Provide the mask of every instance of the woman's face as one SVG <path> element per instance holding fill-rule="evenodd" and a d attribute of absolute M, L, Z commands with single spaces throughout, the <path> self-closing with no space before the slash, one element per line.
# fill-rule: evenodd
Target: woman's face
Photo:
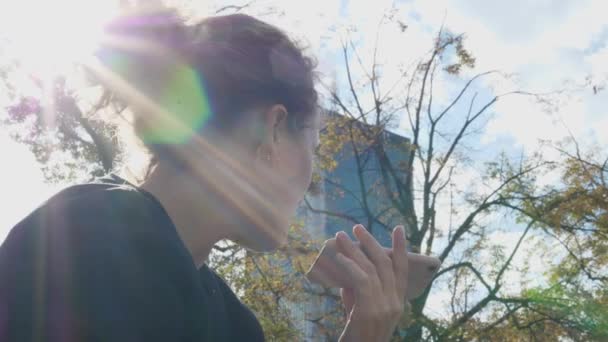
<path fill-rule="evenodd" d="M 297 208 L 309 187 L 312 178 L 314 153 L 319 141 L 319 113 L 313 114 L 309 123 L 294 132 L 282 132 L 284 136 L 277 141 L 276 160 L 273 166 L 276 170 L 278 179 L 282 181 L 285 188 L 284 196 L 281 200 L 285 202 L 289 209 L 287 214 L 294 215 Z"/>
<path fill-rule="evenodd" d="M 310 184 L 312 177 L 314 152 L 319 142 L 319 133 L 320 117 L 318 113 L 310 114 L 306 124 L 294 130 L 289 129 L 289 125 L 286 119 L 280 115 L 267 115 L 266 134 L 265 140 L 257 150 L 253 163 L 257 180 L 257 189 L 263 194 L 261 202 L 256 205 L 256 214 L 266 218 L 262 223 L 253 224 L 254 230 L 245 229 L 239 238 L 239 242 L 249 248 L 256 250 L 273 250 L 287 243 L 289 224 L 294 215 Z"/>

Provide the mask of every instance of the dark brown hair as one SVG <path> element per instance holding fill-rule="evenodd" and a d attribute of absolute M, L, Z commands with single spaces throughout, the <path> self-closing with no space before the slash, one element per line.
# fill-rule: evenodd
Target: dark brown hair
<path fill-rule="evenodd" d="M 123 41 L 122 45 L 114 45 L 100 49 L 97 55 L 100 60 L 148 96 L 154 98 L 167 79 L 166 67 L 176 60 L 189 65 L 199 76 L 204 88 L 211 115 L 206 122 L 204 129 L 212 128 L 226 132 L 240 122 L 253 106 L 283 104 L 289 112 L 288 119 L 289 127 L 294 130 L 307 124 L 307 120 L 317 109 L 317 94 L 314 87 L 314 61 L 303 53 L 303 49 L 278 28 L 245 14 L 239 14 L 211 17 L 194 24 L 188 24 L 173 11 L 165 10 L 127 15 L 114 20 L 105 30 L 112 36 Z M 118 71 L 111 63 L 119 57 L 131 62 Z M 151 148 L 154 155 L 157 149 Z"/>

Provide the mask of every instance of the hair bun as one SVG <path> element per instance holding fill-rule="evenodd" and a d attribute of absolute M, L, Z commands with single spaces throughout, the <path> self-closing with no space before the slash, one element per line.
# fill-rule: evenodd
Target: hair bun
<path fill-rule="evenodd" d="M 167 8 L 155 6 L 154 8 L 131 10 L 117 17 L 106 25 L 104 30 L 106 35 L 112 38 L 119 39 L 135 39 L 169 46 L 182 40 L 176 38 L 182 38 L 186 27 L 183 20 L 175 10 Z"/>
<path fill-rule="evenodd" d="M 177 55 L 188 41 L 187 32 L 187 26 L 176 10 L 158 6 L 143 8 L 141 6 L 136 9 L 132 9 L 115 18 L 104 26 L 104 38 L 95 53 L 96 57 L 103 66 L 130 83 L 136 85 L 141 91 L 154 91 L 154 84 L 162 78 L 164 68 L 177 61 Z"/>

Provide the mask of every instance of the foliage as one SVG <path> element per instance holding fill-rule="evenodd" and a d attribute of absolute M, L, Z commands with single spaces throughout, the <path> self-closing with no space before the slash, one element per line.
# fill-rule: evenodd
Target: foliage
<path fill-rule="evenodd" d="M 48 181 L 72 181 L 86 175 L 94 177 L 104 174 L 113 169 L 118 157 L 118 141 L 116 137 L 117 127 L 107 121 L 103 121 L 99 116 L 102 109 L 113 109 L 116 115 L 125 109 L 112 99 L 112 95 L 106 92 L 98 98 L 96 103 L 85 112 L 84 107 L 75 89 L 71 88 L 64 77 L 56 77 L 48 85 L 30 75 L 30 85 L 35 88 L 36 92 L 45 95 L 33 96 L 11 90 L 11 73 L 4 80 L 5 89 L 10 95 L 11 102 L 6 109 L 6 116 L 0 119 L 0 123 L 7 127 L 15 140 L 28 146 L 42 167 Z M 16 73 L 23 72 L 16 69 Z"/>
<path fill-rule="evenodd" d="M 340 324 L 341 316 L 322 314 L 318 317 L 310 317 L 305 312 L 307 308 L 303 306 L 305 302 L 311 300 L 310 296 L 333 296 L 325 291 L 314 294 L 304 275 L 319 250 L 320 242 L 311 238 L 301 224 L 292 224 L 290 231 L 288 244 L 276 252 L 263 254 L 244 250 L 233 244 L 228 244 L 224 247 L 217 247 L 210 260 L 210 264 L 233 288 L 247 306 L 253 310 L 260 321 L 268 338 L 272 340 L 287 341 L 302 340 L 302 325 L 305 320 L 318 324 L 321 329 L 330 324 Z M 337 331 L 328 329 L 327 334 L 333 336 Z M 299 321 L 294 320 L 294 316 L 298 317 Z"/>

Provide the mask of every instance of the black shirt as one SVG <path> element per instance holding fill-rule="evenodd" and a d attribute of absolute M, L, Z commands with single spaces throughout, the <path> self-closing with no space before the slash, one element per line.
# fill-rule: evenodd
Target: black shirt
<path fill-rule="evenodd" d="M 14 227 L 0 248 L 0 341 L 130 341 L 264 341 L 264 336 L 258 321 L 250 310 L 243 305 L 223 280 L 206 266 L 198 270 L 169 217 L 159 202 L 151 195 L 113 175 L 93 183 L 70 187 L 55 195 Z"/>

